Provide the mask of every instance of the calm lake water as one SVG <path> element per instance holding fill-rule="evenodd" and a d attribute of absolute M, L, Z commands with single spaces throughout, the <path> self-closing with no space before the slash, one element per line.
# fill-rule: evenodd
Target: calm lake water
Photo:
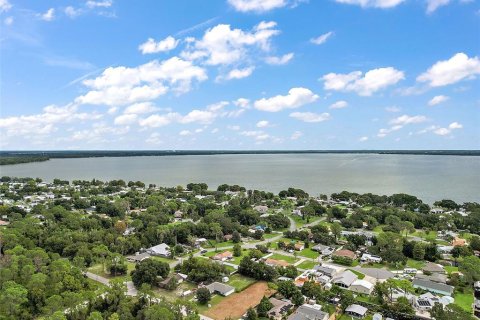
<path fill-rule="evenodd" d="M 241 185 L 249 188 L 277 192 L 291 186 L 301 188 L 313 195 L 322 193 L 327 194 L 344 190 L 361 193 L 390 194 L 402 192 L 418 196 L 428 203 L 445 198 L 452 199 L 458 202 L 473 201 L 480 202 L 480 157 L 460 156 L 337 154 L 278 154 L 276 155 L 236 155 L 123 157 L 66 159 L 53 159 L 45 162 L 14 165 L 0 167 L 1 175 L 21 177 L 39 177 L 46 181 L 51 181 L 55 178 L 70 180 L 79 179 L 92 179 L 109 180 L 113 179 L 138 180 L 163 186 L 185 185 L 190 182 L 206 182 L 212 189 L 223 183 Z"/>

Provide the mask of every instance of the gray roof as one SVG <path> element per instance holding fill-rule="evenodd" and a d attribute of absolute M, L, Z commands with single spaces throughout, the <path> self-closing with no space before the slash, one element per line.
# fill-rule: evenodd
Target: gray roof
<path fill-rule="evenodd" d="M 345 309 L 346 312 L 350 312 L 364 316 L 368 310 L 368 309 L 360 305 L 354 304 L 353 304 L 349 306 Z"/>
<path fill-rule="evenodd" d="M 391 272 L 391 271 L 383 269 L 377 268 L 368 268 L 358 267 L 359 266 L 351 268 L 371 277 L 378 279 L 387 279 L 392 278 L 396 275 Z"/>
<path fill-rule="evenodd" d="M 218 282 L 214 282 L 205 287 L 212 293 L 218 292 L 219 293 L 223 295 L 224 295 L 233 290 L 235 290 L 235 288 L 229 285 Z"/>
<path fill-rule="evenodd" d="M 145 252 L 145 253 L 138 254 L 134 255 L 126 256 L 127 260 L 133 260 L 139 262 L 143 261 L 145 259 L 150 258 L 150 254 Z"/>
<path fill-rule="evenodd" d="M 345 284 L 346 286 L 350 286 L 354 281 L 358 279 L 358 276 L 352 272 L 348 270 L 347 270 L 342 273 L 338 275 L 332 279 L 332 282 L 335 283 L 339 282 Z"/>
<path fill-rule="evenodd" d="M 168 244 L 163 243 L 152 247 L 146 250 L 157 254 L 165 255 L 169 255 L 170 253 L 169 249 L 171 248 L 167 245 Z"/>
<path fill-rule="evenodd" d="M 430 272 L 434 272 L 445 273 L 445 271 L 443 267 L 437 264 L 429 262 L 421 269 L 424 271 Z"/>
<path fill-rule="evenodd" d="M 326 275 L 332 276 L 336 273 L 336 269 L 324 266 L 319 265 L 315 265 L 313 269 Z"/>
<path fill-rule="evenodd" d="M 454 291 L 454 287 L 445 284 L 434 282 L 428 280 L 414 279 L 413 282 L 413 286 L 416 287 L 420 287 L 425 289 L 428 290 L 430 289 L 434 291 L 438 291 L 445 292 L 451 295 Z"/>
<path fill-rule="evenodd" d="M 328 318 L 329 314 L 306 304 L 300 306 L 296 311 L 288 317 L 288 320 L 321 320 L 327 318 Z"/>
<path fill-rule="evenodd" d="M 415 279 L 426 280 L 435 282 L 440 283 L 446 284 L 447 280 L 447 276 L 444 274 L 435 273 L 431 275 L 420 274 L 416 274 L 415 277 Z"/>

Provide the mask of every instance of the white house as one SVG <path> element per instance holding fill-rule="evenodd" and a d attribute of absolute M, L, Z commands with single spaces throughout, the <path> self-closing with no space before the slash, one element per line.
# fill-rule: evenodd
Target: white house
<path fill-rule="evenodd" d="M 146 250 L 147 252 L 148 253 L 154 256 L 157 256 L 170 257 L 171 253 L 170 252 L 170 248 L 167 244 L 163 243 L 158 245 L 157 245 L 150 248 Z"/>
<path fill-rule="evenodd" d="M 374 286 L 375 285 L 368 281 L 359 279 L 355 281 L 350 285 L 349 290 L 359 293 L 370 295 L 374 288 Z"/>

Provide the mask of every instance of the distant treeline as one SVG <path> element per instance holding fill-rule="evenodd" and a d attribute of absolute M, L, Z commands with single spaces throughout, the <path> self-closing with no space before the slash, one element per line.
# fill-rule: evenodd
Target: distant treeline
<path fill-rule="evenodd" d="M 0 151 L 0 158 L 1 164 L 6 164 L 30 162 L 35 161 L 44 161 L 50 158 L 78 158 L 101 157 L 122 157 L 145 156 L 168 156 L 191 155 L 209 155 L 264 154 L 389 154 L 412 155 L 444 155 L 467 156 L 480 156 L 480 150 L 245 150 L 241 151 L 237 150 L 155 150 L 129 151 L 125 150 L 105 151 L 90 150 L 86 151 Z M 19 159 L 11 163 L 5 163 L 4 158 Z M 33 159 L 41 159 L 39 160 L 31 160 Z M 26 159 L 24 162 L 22 158 Z"/>
<path fill-rule="evenodd" d="M 7 156 L 1 155 L 0 158 L 0 165 L 9 165 L 25 163 L 34 162 L 40 162 L 49 160 L 49 156 L 34 156 L 30 155 L 14 156 Z"/>

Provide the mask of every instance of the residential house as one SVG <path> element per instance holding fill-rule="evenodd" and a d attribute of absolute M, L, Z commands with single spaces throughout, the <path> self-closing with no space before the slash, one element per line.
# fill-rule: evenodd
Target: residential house
<path fill-rule="evenodd" d="M 374 288 L 374 284 L 371 283 L 371 282 L 361 279 L 357 279 L 359 280 L 356 280 L 350 285 L 349 290 L 359 293 L 370 295 L 372 292 Z"/>
<path fill-rule="evenodd" d="M 224 251 L 226 252 L 219 253 L 213 256 L 212 257 L 213 260 L 224 261 L 231 259 L 233 256 L 232 252 L 228 251 Z"/>
<path fill-rule="evenodd" d="M 347 270 L 339 274 L 332 279 L 332 283 L 340 287 L 345 288 L 349 288 L 357 279 L 358 281 L 358 276 L 349 270 Z"/>
<path fill-rule="evenodd" d="M 430 262 L 428 262 L 422 269 L 423 272 L 428 274 L 429 273 L 434 274 L 432 273 L 436 273 L 445 274 L 446 272 L 443 267 L 441 265 Z"/>
<path fill-rule="evenodd" d="M 314 270 L 325 275 L 330 277 L 334 277 L 336 275 L 337 271 L 336 269 L 324 266 L 319 265 L 315 265 L 314 268 Z"/>
<path fill-rule="evenodd" d="M 218 282 L 214 282 L 206 286 L 206 287 L 210 292 L 212 294 L 214 293 L 219 294 L 223 296 L 227 296 L 235 292 L 235 288 L 229 285 Z"/>
<path fill-rule="evenodd" d="M 174 218 L 177 220 L 181 220 L 183 216 L 183 212 L 179 210 L 177 210 L 174 214 Z"/>
<path fill-rule="evenodd" d="M 412 305 L 418 309 L 425 311 L 431 310 L 435 303 L 439 303 L 444 305 L 444 306 L 454 302 L 453 298 L 448 296 L 440 297 L 436 296 L 429 292 L 427 292 L 414 299 L 414 304 Z"/>
<path fill-rule="evenodd" d="M 414 279 L 412 283 L 414 288 L 420 288 L 425 290 L 431 292 L 443 295 L 450 296 L 452 295 L 454 291 L 454 287 L 449 285 L 444 284 L 431 281 L 428 280 Z"/>
<path fill-rule="evenodd" d="M 452 246 L 465 246 L 467 244 L 465 239 L 460 238 L 456 237 L 452 240 Z"/>
<path fill-rule="evenodd" d="M 356 254 L 352 251 L 346 249 L 342 249 L 342 250 L 335 251 L 333 254 L 333 256 L 344 257 L 349 258 L 353 260 L 355 260 L 357 258 Z"/>
<path fill-rule="evenodd" d="M 432 281 L 434 282 L 446 284 L 448 279 L 446 274 L 434 273 L 430 275 L 422 274 L 417 274 L 415 275 L 415 279 L 426 280 Z"/>
<path fill-rule="evenodd" d="M 328 313 L 321 310 L 321 306 L 317 305 L 303 304 L 302 306 L 298 307 L 296 311 L 290 315 L 287 319 L 290 320 L 328 320 L 329 316 L 329 314 Z"/>
<path fill-rule="evenodd" d="M 268 313 L 269 318 L 274 318 L 272 319 L 278 320 L 282 319 L 283 315 L 285 315 L 293 306 L 293 304 L 288 300 L 280 300 L 273 297 L 269 299 L 270 303 L 274 306 L 268 311 L 267 315 Z"/>
<path fill-rule="evenodd" d="M 170 257 L 171 253 L 170 252 L 170 248 L 167 244 L 164 243 L 157 245 L 150 248 L 145 251 L 151 255 L 155 256 Z"/>
<path fill-rule="evenodd" d="M 126 256 L 126 260 L 129 262 L 133 263 L 137 263 L 142 261 L 151 257 L 149 253 L 145 252 L 143 253 L 139 253 L 137 252 L 136 254 L 128 256 Z"/>
<path fill-rule="evenodd" d="M 382 262 L 382 258 L 378 256 L 373 255 L 366 253 L 364 253 L 361 258 L 361 262 L 368 263 L 380 263 Z"/>
<path fill-rule="evenodd" d="M 372 318 L 372 320 L 382 320 L 383 318 L 383 316 L 379 313 L 375 313 Z"/>
<path fill-rule="evenodd" d="M 268 258 L 265 260 L 265 264 L 270 265 L 268 266 L 279 267 L 285 267 L 290 266 L 290 263 L 287 262 L 283 260 L 279 260 Z"/>
<path fill-rule="evenodd" d="M 364 318 L 368 310 L 368 309 L 360 305 L 356 304 L 352 304 L 345 309 L 345 313 L 353 317 L 360 318 Z"/>
<path fill-rule="evenodd" d="M 258 212 L 258 213 L 263 214 L 267 213 L 268 209 L 268 206 L 260 205 L 256 206 L 253 209 Z"/>
<path fill-rule="evenodd" d="M 325 256 L 329 256 L 334 252 L 334 248 L 320 244 L 318 244 L 314 246 L 313 245 L 312 250 L 316 251 L 320 253 L 320 255 Z"/>
<path fill-rule="evenodd" d="M 197 238 L 195 241 L 195 246 L 198 247 L 207 242 L 208 240 L 205 238 Z"/>
<path fill-rule="evenodd" d="M 303 243 L 298 242 L 294 244 L 294 248 L 296 251 L 300 251 L 304 249 L 305 249 L 305 247 L 304 243 Z"/>

